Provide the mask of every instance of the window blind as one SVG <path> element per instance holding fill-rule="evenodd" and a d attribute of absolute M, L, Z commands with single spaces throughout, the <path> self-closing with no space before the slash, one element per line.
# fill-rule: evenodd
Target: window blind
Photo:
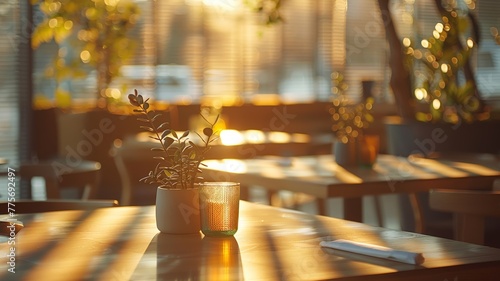
<path fill-rule="evenodd" d="M 25 1 L 6 1 L 0 4 L 0 37 L 4 39 L 0 41 L 0 66 L 2 75 L 0 77 L 0 136 L 0 157 L 6 159 L 8 163 L 2 167 L 2 173 L 7 171 L 7 167 L 17 168 L 21 160 L 30 159 L 31 137 L 31 59 L 30 42 L 31 14 L 29 4 Z M 5 200 L 7 196 L 7 177 L 0 177 L 0 200 Z M 22 192 L 17 181 L 15 196 L 21 198 Z"/>
<path fill-rule="evenodd" d="M 0 4 L 0 36 L 5 39 L 0 41 L 0 66 L 2 69 L 0 77 L 0 116 L 1 120 L 0 125 L 0 157 L 7 159 L 11 163 L 18 162 L 18 150 L 13 148 L 17 148 L 17 142 L 19 138 L 19 125 L 18 96 L 17 72 L 12 70 L 17 69 L 18 61 L 17 44 L 23 39 L 20 35 L 20 3 L 12 1 L 8 1 L 5 3 Z M 6 186 L 2 184 L 2 189 Z"/>
<path fill-rule="evenodd" d="M 479 45 L 477 56 L 477 62 L 476 77 L 479 89 L 483 98 L 488 99 L 500 99 L 500 85 L 497 80 L 500 76 L 500 45 L 496 44 L 493 36 L 491 32 L 491 28 L 495 28 L 500 31 L 500 17 L 498 16 L 500 13 L 500 3 L 495 0 L 482 0 L 476 2 L 477 6 L 476 8 L 477 18 L 479 20 L 480 34 L 481 41 Z"/>
<path fill-rule="evenodd" d="M 383 102 L 388 100 L 387 92 L 381 90 L 383 86 L 387 84 L 388 73 L 387 64 L 387 50 L 383 23 L 377 1 L 375 0 L 369 0 L 367 1 L 347 1 L 346 21 L 345 30 L 345 40 L 346 48 L 344 76 L 349 87 L 348 94 L 355 100 L 360 100 L 362 93 L 362 81 L 367 80 L 375 81 L 376 89 L 373 89 L 373 94 L 377 101 Z"/>

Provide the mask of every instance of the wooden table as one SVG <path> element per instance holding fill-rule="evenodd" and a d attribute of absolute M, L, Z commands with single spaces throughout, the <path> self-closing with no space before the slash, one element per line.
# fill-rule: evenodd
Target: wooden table
<path fill-rule="evenodd" d="M 140 206 L 105 208 L 94 211 L 67 211 L 20 215 L 16 217 L 26 225 L 15 237 L 15 273 L 9 272 L 8 256 L 10 249 L 5 237 L 0 244 L 0 280 L 217 280 L 346 280 L 405 280 L 479 280 L 497 280 L 500 266 L 500 249 L 492 248 L 417 234 L 374 227 L 359 223 L 328 217 L 312 215 L 295 211 L 241 201 L 239 229 L 233 238 L 213 238 L 200 235 L 177 235 L 159 234 L 155 224 L 154 206 Z M 426 260 L 424 264 L 418 266 L 350 253 L 325 249 L 318 246 L 321 240 L 345 239 L 380 245 L 402 250 L 422 252 Z"/>
<path fill-rule="evenodd" d="M 344 197 L 344 219 L 362 222 L 362 196 L 396 193 L 413 193 L 426 191 L 436 188 L 463 189 L 484 189 L 491 188 L 495 179 L 500 177 L 500 159 L 491 155 L 468 155 L 464 160 L 444 158 L 400 157 L 389 155 L 379 155 L 376 162 L 372 168 L 354 167 L 346 168 L 336 164 L 332 155 L 318 155 L 314 156 L 285 157 L 273 156 L 239 160 L 234 159 L 208 160 L 204 162 L 207 166 L 204 171 L 205 179 L 217 181 L 235 181 L 248 186 L 256 185 L 271 191 L 285 190 L 308 194 L 320 199 L 320 214 L 325 214 L 323 199 L 334 197 Z"/>

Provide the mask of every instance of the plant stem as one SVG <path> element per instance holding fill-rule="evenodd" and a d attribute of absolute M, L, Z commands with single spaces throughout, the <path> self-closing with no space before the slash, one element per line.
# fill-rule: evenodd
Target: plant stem
<path fill-rule="evenodd" d="M 165 146 L 164 142 L 162 140 L 157 128 L 154 123 L 152 119 L 149 117 L 148 110 L 144 108 L 143 104 L 139 104 L 139 106 L 146 116 L 146 117 L 154 132 L 161 145 L 166 157 L 168 158 L 169 157 L 167 149 Z"/>

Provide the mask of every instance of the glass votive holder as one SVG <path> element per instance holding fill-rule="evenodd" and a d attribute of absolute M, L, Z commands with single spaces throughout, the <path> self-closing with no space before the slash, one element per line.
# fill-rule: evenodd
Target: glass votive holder
<path fill-rule="evenodd" d="M 201 231 L 208 236 L 231 236 L 235 234 L 238 229 L 240 190 L 240 184 L 233 182 L 205 182 L 199 184 L 199 194 L 201 227 Z"/>
<path fill-rule="evenodd" d="M 366 167 L 371 168 L 375 163 L 377 157 L 379 153 L 379 144 L 380 140 L 378 135 L 365 135 L 362 137 L 360 137 L 358 145 L 358 162 L 362 167 Z"/>

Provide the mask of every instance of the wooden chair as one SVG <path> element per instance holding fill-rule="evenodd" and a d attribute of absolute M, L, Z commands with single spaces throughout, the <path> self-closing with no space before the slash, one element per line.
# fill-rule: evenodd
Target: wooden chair
<path fill-rule="evenodd" d="M 119 206 L 118 200 L 59 200 L 53 199 L 55 200 L 34 201 L 36 200 L 17 200 L 9 205 L 9 202 L 0 202 L 0 214 L 6 214 L 11 211 L 16 214 L 35 213 L 49 212 L 53 211 L 72 210 L 92 210 L 100 208 L 110 207 L 114 207 Z M 11 209 L 9 212 L 9 207 Z"/>
<path fill-rule="evenodd" d="M 151 150 L 151 144 L 136 141 L 133 136 L 121 140 L 117 140 L 111 149 L 110 153 L 114 159 L 117 170 L 120 176 L 122 186 L 120 202 L 123 205 L 137 205 L 154 204 L 156 196 L 156 186 L 140 182 L 140 179 L 148 175 L 149 171 L 155 168 L 159 160 L 153 158 L 162 154 Z"/>
<path fill-rule="evenodd" d="M 454 214 L 454 238 L 457 240 L 471 243 L 484 245 L 485 241 L 485 224 L 486 218 L 493 217 L 500 218 L 500 191 L 494 190 L 456 190 L 439 189 L 430 191 L 429 202 L 431 208 L 439 211 L 450 212 Z"/>
<path fill-rule="evenodd" d="M 64 162 L 63 159 L 54 159 L 54 160 L 37 163 L 26 162 L 21 164 L 19 168 L 19 176 L 23 179 L 31 181 L 32 178 L 37 177 L 42 177 L 45 181 L 46 195 L 47 199 L 62 199 L 61 193 L 62 189 L 72 187 L 83 189 L 81 199 L 87 200 L 95 197 L 100 176 L 100 172 L 101 166 L 99 162 L 83 160 L 76 165 L 69 165 Z M 31 187 L 22 195 L 22 198 L 27 199 L 33 199 Z"/>

